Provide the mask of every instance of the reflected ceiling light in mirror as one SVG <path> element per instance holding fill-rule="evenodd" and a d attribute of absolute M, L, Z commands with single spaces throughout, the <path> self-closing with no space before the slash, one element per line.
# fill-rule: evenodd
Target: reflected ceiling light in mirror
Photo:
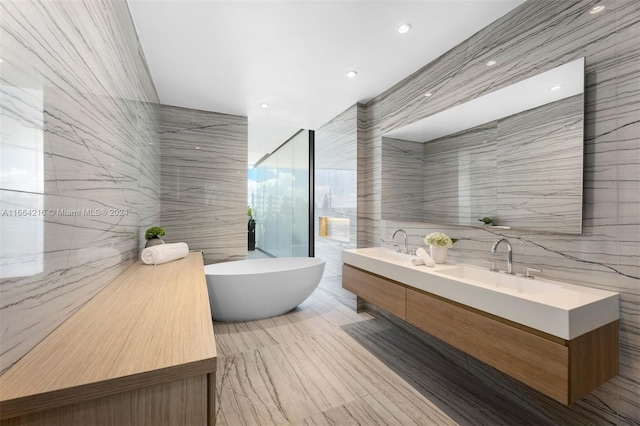
<path fill-rule="evenodd" d="M 412 28 L 410 24 L 406 23 L 404 23 L 399 26 L 398 25 L 397 31 L 402 34 L 409 32 L 411 29 Z"/>
<path fill-rule="evenodd" d="M 390 138 L 421 142 L 429 141 L 521 112 L 584 92 L 584 58 L 580 58 L 568 63 L 476 98 L 472 100 L 452 107 L 412 123 L 393 130 L 383 135 Z M 552 91 L 548 88 L 558 85 L 562 81 L 562 90 Z"/>
<path fill-rule="evenodd" d="M 270 105 L 267 103 L 261 103 L 260 106 L 261 108 L 265 109 L 269 107 Z"/>
<path fill-rule="evenodd" d="M 552 91 L 560 90 L 563 87 L 560 85 L 556 85 L 551 87 L 548 89 Z"/>
<path fill-rule="evenodd" d="M 494 60 L 490 60 L 487 62 L 486 63 L 487 66 L 492 66 L 496 64 L 496 61 Z"/>
<path fill-rule="evenodd" d="M 605 8 L 605 6 L 603 5 L 596 5 L 588 12 L 591 14 L 596 14 L 604 10 Z"/>
<path fill-rule="evenodd" d="M 348 71 L 346 74 L 347 77 L 352 78 L 356 77 L 357 76 L 357 72 L 352 70 L 353 71 Z"/>

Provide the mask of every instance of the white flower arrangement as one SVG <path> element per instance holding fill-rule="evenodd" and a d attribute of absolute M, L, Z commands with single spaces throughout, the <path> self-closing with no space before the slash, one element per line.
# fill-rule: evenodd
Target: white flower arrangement
<path fill-rule="evenodd" d="M 452 246 L 454 241 L 447 235 L 443 233 L 439 232 L 435 232 L 425 236 L 424 241 L 427 245 L 438 247 L 447 247 L 447 248 Z"/>

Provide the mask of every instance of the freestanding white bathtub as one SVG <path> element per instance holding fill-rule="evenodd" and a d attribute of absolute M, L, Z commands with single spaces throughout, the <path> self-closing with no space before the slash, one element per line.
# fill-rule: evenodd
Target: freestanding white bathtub
<path fill-rule="evenodd" d="M 324 271 L 325 261 L 318 258 L 270 258 L 238 261 L 206 265 L 205 271 L 210 303 L 213 319 L 219 321 L 245 321 L 266 318 L 286 313 L 302 303 L 317 287 Z"/>

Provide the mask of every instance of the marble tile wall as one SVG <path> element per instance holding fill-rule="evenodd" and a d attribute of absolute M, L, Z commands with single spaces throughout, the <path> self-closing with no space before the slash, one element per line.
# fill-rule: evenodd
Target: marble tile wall
<path fill-rule="evenodd" d="M 203 250 L 205 263 L 242 259 L 247 253 L 247 141 L 248 123 L 245 117 L 160 105 L 161 129 L 161 223 L 168 233 L 163 239 L 167 242 L 186 242 L 192 250 Z"/>
<path fill-rule="evenodd" d="M 358 144 L 358 246 L 378 246 L 389 240 L 394 229 L 402 226 L 410 235 L 410 245 L 421 245 L 424 234 L 438 230 L 460 239 L 449 252 L 453 260 L 479 264 L 484 260 L 496 261 L 500 269 L 506 269 L 506 254 L 490 255 L 491 243 L 501 237 L 509 238 L 514 247 L 514 264 L 517 272 L 523 272 L 526 266 L 540 267 L 546 276 L 596 288 L 620 291 L 620 374 L 571 407 L 557 407 L 542 401 L 536 393 L 499 377 L 492 369 L 470 359 L 465 368 L 499 388 L 507 399 L 527 404 L 553 424 L 640 424 L 640 149 L 640 11 L 640 2 L 631 0 L 601 1 L 578 0 L 541 2 L 530 0 L 366 104 L 366 118 Z M 507 231 L 478 227 L 445 226 L 421 222 L 382 220 L 382 207 L 382 133 L 485 93 L 583 56 L 586 60 L 583 230 L 581 235 Z M 589 9 L 600 2 L 607 7 L 597 15 L 588 14 Z M 490 58 L 498 61 L 494 68 L 484 65 Z M 428 90 L 435 95 L 426 99 L 422 94 Z"/>
<path fill-rule="evenodd" d="M 360 110 L 357 103 L 315 131 L 315 218 L 314 222 L 315 234 L 315 256 L 324 259 L 326 263 L 324 276 L 341 276 L 341 254 L 343 249 L 357 247 L 357 151 L 358 131 L 357 126 Z M 318 216 L 345 218 L 349 220 L 349 241 L 340 240 L 329 237 L 322 237 L 318 235 L 319 223 Z"/>
<path fill-rule="evenodd" d="M 96 293 L 135 261 L 144 242 L 143 230 L 160 219 L 160 148 L 155 105 L 158 99 L 125 1 L 94 2 L 2 1 L 0 7 L 0 90 L 1 121 L 0 164 L 0 371 L 6 370 Z"/>

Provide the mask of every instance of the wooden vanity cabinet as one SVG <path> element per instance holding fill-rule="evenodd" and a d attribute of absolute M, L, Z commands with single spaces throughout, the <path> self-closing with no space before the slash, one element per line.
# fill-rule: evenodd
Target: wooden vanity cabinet
<path fill-rule="evenodd" d="M 552 398 L 566 405 L 573 403 L 600 385 L 618 374 L 618 320 L 568 341 L 411 287 L 345 264 L 343 268 L 343 287 L 369 302 L 390 312 L 418 328 Z M 404 311 L 398 306 L 405 300 Z M 386 295 L 392 295 L 391 299 L 386 301 Z"/>

